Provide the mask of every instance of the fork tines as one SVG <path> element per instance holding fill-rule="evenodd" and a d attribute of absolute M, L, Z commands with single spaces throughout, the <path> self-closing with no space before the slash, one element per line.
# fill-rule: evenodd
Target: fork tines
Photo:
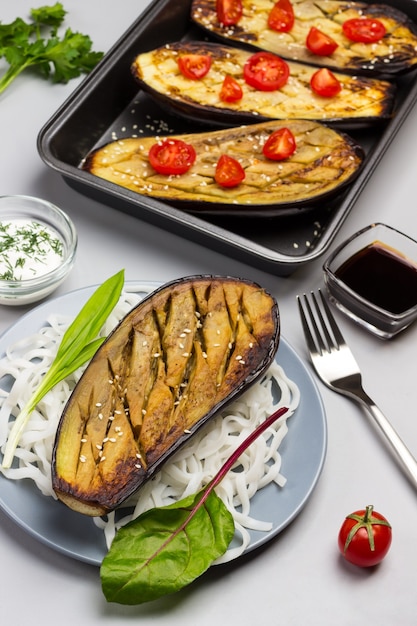
<path fill-rule="evenodd" d="M 313 292 L 310 293 L 311 304 L 306 294 L 297 297 L 303 329 L 310 352 L 315 352 L 321 354 L 323 350 L 328 351 L 332 349 L 337 349 L 345 342 L 327 303 L 320 289 L 318 289 L 318 296 Z"/>

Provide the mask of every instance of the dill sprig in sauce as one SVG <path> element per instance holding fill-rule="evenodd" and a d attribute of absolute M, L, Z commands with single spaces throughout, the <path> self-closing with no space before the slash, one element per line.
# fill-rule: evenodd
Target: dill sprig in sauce
<path fill-rule="evenodd" d="M 0 279 L 10 281 L 20 281 L 46 274 L 56 268 L 61 262 L 63 255 L 63 242 L 52 228 L 42 223 L 32 220 L 18 219 L 0 222 Z"/>

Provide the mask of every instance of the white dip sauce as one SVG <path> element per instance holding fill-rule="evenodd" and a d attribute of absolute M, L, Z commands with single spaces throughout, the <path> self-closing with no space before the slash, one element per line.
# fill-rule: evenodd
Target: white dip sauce
<path fill-rule="evenodd" d="M 44 223 L 35 220 L 15 219 L 0 221 L 0 280 L 20 281 L 37 277 L 46 274 L 59 266 L 62 260 L 64 245 L 62 240 L 56 231 Z"/>

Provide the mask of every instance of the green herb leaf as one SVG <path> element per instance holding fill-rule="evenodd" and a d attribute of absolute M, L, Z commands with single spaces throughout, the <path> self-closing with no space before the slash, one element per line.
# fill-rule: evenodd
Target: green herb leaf
<path fill-rule="evenodd" d="M 122 270 L 99 286 L 86 303 L 65 333 L 62 339 L 55 358 L 41 383 L 14 422 L 6 444 L 2 467 L 7 469 L 11 466 L 16 448 L 32 412 L 47 392 L 91 358 L 105 339 L 97 336 L 105 321 L 119 300 L 124 282 L 124 271 Z"/>
<path fill-rule="evenodd" d="M 63 23 L 66 13 L 61 3 L 57 3 L 52 6 L 45 6 L 31 10 L 32 22 L 25 22 L 22 18 L 17 18 L 10 24 L 0 24 L 0 57 L 4 57 L 10 66 L 0 79 L 0 93 L 4 91 L 19 74 L 29 67 L 35 67 L 46 78 L 51 77 L 53 82 L 65 83 L 72 79 L 90 71 L 102 57 L 104 53 L 92 51 L 92 42 L 89 36 L 74 32 L 68 28 L 61 38 L 58 34 L 58 28 Z"/>
<path fill-rule="evenodd" d="M 162 595 L 174 592 L 189 584 L 207 570 L 213 561 L 225 552 L 234 534 L 234 519 L 220 498 L 212 491 L 205 500 L 204 505 L 198 506 L 205 492 L 200 492 L 170 506 L 152 509 L 120 530 L 115 537 L 110 551 L 103 561 L 101 568 L 103 591 L 107 600 L 124 604 L 133 604 L 156 599 Z"/>
<path fill-rule="evenodd" d="M 215 559 L 224 554 L 234 534 L 234 526 L 233 517 L 219 497 L 215 493 L 214 489 L 233 466 L 246 448 L 277 419 L 287 412 L 288 408 L 280 408 L 255 429 L 228 459 L 210 483 L 202 490 L 172 505 L 151 509 L 121 528 L 116 534 L 109 551 L 103 560 L 100 571 L 103 593 L 108 601 L 131 605 L 143 603 L 177 591 L 190 583 L 206 571 Z"/>

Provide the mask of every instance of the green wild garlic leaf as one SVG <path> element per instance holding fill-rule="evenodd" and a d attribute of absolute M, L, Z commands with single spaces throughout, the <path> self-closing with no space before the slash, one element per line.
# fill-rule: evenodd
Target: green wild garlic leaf
<path fill-rule="evenodd" d="M 2 468 L 9 468 L 12 464 L 16 448 L 32 412 L 47 392 L 59 382 L 63 380 L 92 357 L 106 338 L 97 336 L 107 318 L 119 300 L 124 283 L 124 271 L 122 270 L 101 284 L 87 301 L 64 334 L 53 362 L 43 378 L 41 383 L 27 403 L 16 417 L 7 440 L 2 464 Z"/>

